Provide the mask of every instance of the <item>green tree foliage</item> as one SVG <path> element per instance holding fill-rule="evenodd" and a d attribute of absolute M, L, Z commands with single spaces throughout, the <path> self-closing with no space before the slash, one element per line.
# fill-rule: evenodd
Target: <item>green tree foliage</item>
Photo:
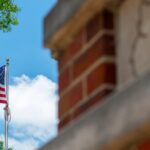
<path fill-rule="evenodd" d="M 4 150 L 4 145 L 2 141 L 0 141 L 0 150 Z"/>
<path fill-rule="evenodd" d="M 11 26 L 13 25 L 17 25 L 18 23 L 18 19 L 17 21 L 16 15 L 19 10 L 19 9 L 16 4 L 13 3 L 12 0 L 0 0 L 0 30 L 4 31 L 5 32 L 9 31 L 11 30 Z"/>
<path fill-rule="evenodd" d="M 0 141 L 0 150 L 5 150 L 4 146 L 4 142 L 2 141 Z M 8 150 L 13 150 L 13 148 L 8 148 Z"/>

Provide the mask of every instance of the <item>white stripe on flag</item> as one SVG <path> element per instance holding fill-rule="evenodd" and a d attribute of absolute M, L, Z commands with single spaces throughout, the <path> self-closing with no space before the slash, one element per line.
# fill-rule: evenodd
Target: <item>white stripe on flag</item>
<path fill-rule="evenodd" d="M 5 97 L 0 97 L 0 100 L 8 101 L 7 100 Z"/>
<path fill-rule="evenodd" d="M 6 86 L 2 84 L 0 84 L 0 87 L 5 88 L 6 88 Z"/>
<path fill-rule="evenodd" d="M 6 94 L 6 92 L 4 91 L 0 91 L 0 94 Z"/>

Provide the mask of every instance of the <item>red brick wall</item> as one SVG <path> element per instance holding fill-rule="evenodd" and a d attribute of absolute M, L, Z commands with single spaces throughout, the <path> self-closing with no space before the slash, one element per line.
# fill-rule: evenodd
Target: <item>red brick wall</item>
<path fill-rule="evenodd" d="M 137 146 L 137 150 L 150 150 L 150 140 L 146 140 L 146 141 L 142 143 Z"/>
<path fill-rule="evenodd" d="M 71 43 L 66 50 L 59 59 L 59 93 L 60 97 L 59 104 L 59 118 L 60 120 L 59 125 L 59 129 L 63 128 L 80 115 L 92 107 L 99 102 L 106 96 L 113 91 L 116 83 L 116 79 L 115 56 L 115 48 L 114 35 L 113 33 L 114 29 L 113 22 L 114 20 L 112 11 L 104 10 L 103 12 L 99 13 L 93 17 L 82 31 L 73 39 Z"/>
<path fill-rule="evenodd" d="M 126 148 L 126 150 L 150 150 L 150 138 L 149 140 L 145 140 L 142 142 L 136 143 L 128 148 Z M 125 150 L 125 149 L 124 149 L 124 150 Z"/>
<path fill-rule="evenodd" d="M 148 140 L 146 140 L 141 143 L 136 145 L 136 150 L 150 150 L 150 139 Z"/>

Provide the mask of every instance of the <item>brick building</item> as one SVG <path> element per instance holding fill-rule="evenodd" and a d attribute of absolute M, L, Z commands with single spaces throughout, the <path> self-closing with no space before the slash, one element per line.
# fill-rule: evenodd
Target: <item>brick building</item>
<path fill-rule="evenodd" d="M 150 12 L 150 0 L 60 0 L 53 9 L 46 17 L 44 23 L 44 42 L 45 46 L 51 49 L 53 57 L 58 60 L 59 80 L 59 125 L 58 123 L 59 134 L 55 139 L 40 149 L 43 150 L 150 150 L 150 75 L 149 71 L 150 67 L 150 20 L 149 16 Z"/>

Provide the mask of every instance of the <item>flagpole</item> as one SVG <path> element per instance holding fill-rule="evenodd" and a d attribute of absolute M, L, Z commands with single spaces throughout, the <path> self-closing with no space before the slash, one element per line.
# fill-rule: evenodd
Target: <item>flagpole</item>
<path fill-rule="evenodd" d="M 4 109 L 4 113 L 5 117 L 4 115 L 5 119 L 5 150 L 8 150 L 8 125 L 9 125 L 8 120 L 8 116 L 9 114 L 8 113 L 9 109 L 8 111 L 9 107 L 9 59 L 6 59 L 6 90 L 7 100 L 7 104 Z"/>
<path fill-rule="evenodd" d="M 7 112 L 6 108 L 7 110 L 6 106 L 7 107 L 6 105 L 4 112 L 5 117 L 4 115 L 5 119 L 5 150 L 8 150 L 8 119 Z"/>

